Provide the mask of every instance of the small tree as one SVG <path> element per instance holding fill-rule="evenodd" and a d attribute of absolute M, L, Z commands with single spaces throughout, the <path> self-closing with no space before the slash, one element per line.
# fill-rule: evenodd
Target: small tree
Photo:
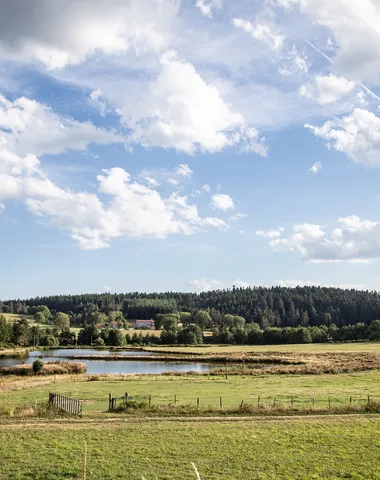
<path fill-rule="evenodd" d="M 43 367 L 43 362 L 41 360 L 37 359 L 33 362 L 32 366 L 33 370 L 33 372 L 36 374 L 40 373 L 42 371 Z"/>

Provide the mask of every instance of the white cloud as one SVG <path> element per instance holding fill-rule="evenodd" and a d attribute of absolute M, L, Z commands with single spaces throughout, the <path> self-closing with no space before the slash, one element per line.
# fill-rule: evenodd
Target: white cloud
<path fill-rule="evenodd" d="M 110 0 L 106 3 L 102 0 L 77 0 L 70 2 L 63 0 L 19 0 L 16 4 L 5 1 L 0 2 L 0 51 L 2 55 L 12 59 L 25 61 L 36 60 L 44 64 L 51 69 L 62 68 L 68 65 L 75 65 L 84 61 L 88 56 L 100 53 L 110 55 L 123 53 L 133 48 L 137 51 L 148 49 L 159 50 L 165 48 L 170 38 L 171 24 L 178 12 L 178 2 L 174 0 Z"/>
<path fill-rule="evenodd" d="M 234 221 L 239 220 L 243 218 L 246 218 L 248 215 L 244 213 L 237 213 L 237 214 L 232 216 L 227 219 L 230 221 Z"/>
<path fill-rule="evenodd" d="M 238 288 L 247 288 L 251 285 L 247 282 L 243 281 L 238 278 L 234 282 L 220 281 L 215 279 L 211 279 L 206 277 L 202 277 L 198 279 L 193 279 L 187 283 L 197 291 L 204 292 L 227 288 L 232 288 L 233 285 Z"/>
<path fill-rule="evenodd" d="M 271 239 L 280 237 L 282 234 L 284 230 L 285 229 L 281 226 L 276 229 L 273 229 L 266 231 L 259 230 L 261 231 L 256 231 L 256 235 L 259 236 Z"/>
<path fill-rule="evenodd" d="M 168 52 L 161 58 L 161 71 L 157 78 L 147 85 L 142 82 L 140 89 L 131 101 L 130 97 L 118 111 L 122 121 L 132 130 L 129 141 L 133 143 L 164 148 L 174 148 L 192 155 L 200 150 L 207 152 L 217 152 L 229 147 L 236 147 L 246 151 L 250 151 L 266 156 L 265 140 L 261 137 L 256 129 L 246 124 L 242 115 L 232 111 L 230 107 L 221 97 L 217 89 L 214 85 L 206 83 L 190 63 L 179 60 L 175 52 Z"/>
<path fill-rule="evenodd" d="M 233 282 L 233 285 L 238 288 L 246 288 L 250 287 L 250 283 L 243 281 L 239 278 Z"/>
<path fill-rule="evenodd" d="M 5 209 L 5 205 L 1 203 L 0 204 L 0 215 Z"/>
<path fill-rule="evenodd" d="M 321 162 L 315 162 L 309 170 L 309 172 L 313 173 L 314 174 L 318 173 L 322 168 L 323 166 Z"/>
<path fill-rule="evenodd" d="M 279 66 L 278 71 L 281 75 L 286 76 L 301 74 L 306 74 L 309 70 L 309 65 L 306 57 L 302 57 L 299 53 L 297 48 L 294 44 L 291 49 L 285 50 L 282 55 L 281 65 Z"/>
<path fill-rule="evenodd" d="M 234 202 L 232 198 L 228 195 L 224 194 L 216 194 L 211 197 L 211 201 L 210 204 L 213 209 L 217 209 L 225 211 L 236 208 L 235 207 Z"/>
<path fill-rule="evenodd" d="M 325 105 L 335 103 L 345 97 L 353 91 L 356 86 L 355 82 L 350 81 L 342 77 L 338 77 L 332 74 L 325 76 L 316 76 L 314 83 L 302 85 L 299 90 L 301 95 L 314 101 L 321 105 Z"/>
<path fill-rule="evenodd" d="M 179 164 L 176 170 L 176 174 L 179 176 L 190 177 L 192 176 L 193 172 L 190 168 L 188 164 Z"/>
<path fill-rule="evenodd" d="M 294 288 L 300 286 L 308 286 L 325 287 L 334 288 L 347 289 L 349 290 L 353 289 L 358 290 L 365 290 L 368 288 L 362 284 L 356 284 L 340 283 L 334 284 L 322 283 L 313 281 L 297 280 L 286 279 L 284 280 L 280 280 L 275 283 L 282 287 Z"/>
<path fill-rule="evenodd" d="M 213 10 L 222 7 L 222 0 L 196 0 L 195 5 L 199 8 L 203 15 L 204 15 L 209 18 L 213 18 Z"/>
<path fill-rule="evenodd" d="M 105 102 L 101 100 L 102 95 L 103 97 L 103 92 L 99 89 L 95 89 L 97 90 L 92 91 L 90 95 L 90 99 L 89 104 L 99 111 L 100 115 L 104 117 L 107 111 L 107 107 Z"/>
<path fill-rule="evenodd" d="M 335 42 L 338 46 L 334 60 L 334 69 L 342 75 L 356 81 L 369 81 L 377 84 L 380 80 L 380 4 L 375 0 L 333 0 L 277 0 L 276 3 L 287 8 L 299 6 L 301 12 L 311 17 L 313 22 L 329 29 L 334 38 Z"/>
<path fill-rule="evenodd" d="M 206 184 L 202 186 L 202 188 L 205 192 L 209 193 L 211 190 L 211 189 L 210 185 Z"/>
<path fill-rule="evenodd" d="M 341 262 L 360 263 L 367 263 L 376 258 L 380 258 L 380 222 L 363 220 L 356 216 L 351 216 L 338 219 L 339 226 L 327 234 L 324 226 L 309 224 L 296 225 L 292 228 L 294 233 L 287 238 L 278 239 L 274 239 L 269 242 L 274 251 L 281 252 L 296 252 L 300 253 L 303 259 L 311 261 L 315 263 L 337 263 Z"/>
<path fill-rule="evenodd" d="M 91 142 L 101 144 L 120 143 L 125 142 L 123 138 L 113 132 L 104 130 L 95 126 L 90 122 L 81 122 L 68 118 L 63 118 L 54 113 L 50 108 L 36 101 L 22 97 L 11 102 L 0 94 L 0 130 L 0 140 L 7 145 L 7 149 L 18 155 L 23 156 L 29 154 L 39 155 L 46 154 L 59 154 L 69 149 L 80 150 L 85 150 Z"/>
<path fill-rule="evenodd" d="M 309 128 L 315 135 L 328 141 L 328 147 L 344 153 L 357 163 L 362 163 L 371 167 L 380 166 L 380 118 L 371 112 L 366 110 L 357 108 L 349 115 L 340 119 L 335 119 L 327 122 L 321 127 L 317 127 L 307 124 L 305 128 Z"/>
<path fill-rule="evenodd" d="M 286 76 L 294 75 L 302 73 L 304 74 L 308 72 L 309 68 L 306 57 L 302 57 L 299 53 L 296 45 L 289 46 L 285 46 L 285 37 L 276 27 L 271 24 L 265 23 L 261 23 L 258 21 L 254 24 L 241 18 L 233 18 L 233 24 L 234 26 L 243 30 L 255 39 L 260 41 L 273 51 L 273 60 L 279 61 L 278 71 L 281 75 Z"/>
<path fill-rule="evenodd" d="M 0 162 L 0 200 L 16 199 L 24 201 L 29 211 L 41 218 L 45 218 L 51 225 L 68 231 L 81 249 L 97 249 L 109 246 L 111 239 L 124 236 L 131 237 L 151 236 L 157 238 L 164 238 L 171 234 L 189 235 L 202 231 L 207 227 L 225 229 L 229 226 L 221 219 L 214 217 L 200 217 L 196 206 L 188 203 L 187 197 L 174 194 L 165 199 L 154 189 L 134 181 L 129 173 L 119 167 L 105 170 L 98 177 L 98 191 L 110 199 L 107 205 L 103 204 L 96 194 L 85 192 L 75 193 L 58 187 L 43 175 L 40 164 L 35 157 L 19 158 L 15 156 L 7 156 L 6 152 L 0 151 L 0 158 L 6 162 Z"/>
<path fill-rule="evenodd" d="M 10 102 L 0 96 L 0 203 L 11 201 L 23 202 L 28 210 L 46 223 L 69 232 L 72 237 L 82 249 L 95 249 L 107 247 L 112 239 L 124 236 L 131 237 L 148 236 L 158 238 L 164 238 L 171 234 L 189 235 L 203 231 L 208 227 L 227 230 L 228 226 L 225 221 L 216 217 L 201 217 L 196 206 L 189 203 L 187 197 L 173 194 L 165 198 L 155 189 L 156 184 L 153 178 L 148 179 L 149 186 L 135 181 L 129 173 L 119 167 L 105 170 L 97 177 L 99 193 L 107 200 L 103 202 L 97 194 L 84 191 L 77 192 L 63 189 L 51 181 L 46 174 L 37 155 L 49 154 L 57 154 L 69 148 L 80 150 L 85 149 L 90 141 L 101 143 L 121 142 L 120 138 L 114 134 L 97 128 L 91 124 L 62 119 L 46 107 L 36 102 L 32 102 L 24 98 Z"/>
<path fill-rule="evenodd" d="M 202 277 L 198 279 L 194 279 L 188 282 L 191 287 L 195 288 L 196 291 L 210 291 L 214 290 L 219 289 L 221 288 L 221 284 L 218 280 L 214 279 L 209 279 L 205 277 Z"/>
<path fill-rule="evenodd" d="M 255 25 L 248 21 L 241 18 L 233 18 L 233 25 L 237 28 L 241 28 L 247 33 L 248 33 L 254 38 L 261 41 L 267 45 L 270 49 L 275 50 L 280 50 L 283 46 L 284 40 L 284 36 L 278 32 L 274 32 L 272 27 L 268 25 L 258 23 Z"/>
<path fill-rule="evenodd" d="M 175 185 L 179 184 L 177 183 L 179 182 L 175 179 L 171 178 L 169 178 L 167 182 L 170 184 Z"/>
<path fill-rule="evenodd" d="M 155 187 L 159 187 L 160 185 L 160 183 L 155 179 L 148 176 L 149 177 L 145 177 L 146 182 L 147 181 L 150 186 Z"/>

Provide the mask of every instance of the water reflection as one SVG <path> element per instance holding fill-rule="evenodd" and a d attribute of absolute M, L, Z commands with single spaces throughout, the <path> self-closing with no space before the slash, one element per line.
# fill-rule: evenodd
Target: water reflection
<path fill-rule="evenodd" d="M 202 372 L 210 370 L 211 365 L 203 363 L 180 363 L 166 362 L 130 360 L 126 361 L 119 360 L 115 361 L 109 360 L 87 360 L 80 359 L 79 362 L 86 364 L 88 374 L 159 374 L 165 372 Z M 27 357 L 21 358 L 12 358 L 0 359 L 0 367 L 5 366 L 9 367 L 18 364 L 23 363 L 32 364 L 35 359 L 41 357 L 42 362 L 57 361 L 74 361 L 66 358 L 75 355 L 116 355 L 134 356 L 138 355 L 149 356 L 154 354 L 150 352 L 121 350 L 114 351 L 110 350 L 80 349 L 58 349 L 46 351 L 34 351 L 29 353 Z"/>

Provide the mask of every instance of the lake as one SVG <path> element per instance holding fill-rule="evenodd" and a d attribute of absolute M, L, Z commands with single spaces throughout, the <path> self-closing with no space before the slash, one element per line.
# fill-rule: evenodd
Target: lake
<path fill-rule="evenodd" d="M 81 359 L 77 361 L 86 365 L 88 374 L 159 374 L 165 372 L 203 372 L 211 369 L 213 365 L 202 363 L 179 363 L 169 362 L 129 360 L 125 362 L 121 360 L 93 360 Z M 99 349 L 51 349 L 53 350 L 34 351 L 29 353 L 26 357 L 18 358 L 0 358 L 0 367 L 5 366 L 12 366 L 18 364 L 25 363 L 30 364 L 40 357 L 43 362 L 58 361 L 71 361 L 67 358 L 76 355 L 109 355 L 142 356 L 159 355 L 155 353 L 140 351 L 119 350 L 115 351 Z"/>

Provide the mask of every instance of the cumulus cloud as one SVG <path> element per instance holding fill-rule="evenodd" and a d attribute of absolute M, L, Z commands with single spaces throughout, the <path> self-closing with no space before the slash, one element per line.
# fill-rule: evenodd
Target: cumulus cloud
<path fill-rule="evenodd" d="M 228 220 L 231 221 L 235 221 L 239 220 L 243 218 L 246 218 L 248 215 L 244 213 L 237 213 L 237 214 L 230 217 L 229 218 Z"/>
<path fill-rule="evenodd" d="M 103 92 L 99 89 L 95 89 L 97 90 L 92 91 L 90 95 L 90 97 L 89 104 L 99 111 L 100 115 L 104 117 L 107 111 L 107 107 L 105 102 L 101 99 L 103 95 Z"/>
<path fill-rule="evenodd" d="M 337 102 L 351 93 L 352 93 L 356 86 L 355 82 L 350 81 L 343 77 L 338 77 L 332 74 L 325 76 L 316 76 L 314 83 L 309 83 L 301 86 L 299 91 L 301 96 L 308 98 L 322 105 L 325 105 Z"/>
<path fill-rule="evenodd" d="M 272 50 L 274 57 L 279 64 L 278 71 L 281 75 L 286 76 L 302 73 L 307 73 L 309 69 L 307 58 L 303 57 L 298 51 L 297 47 L 293 44 L 291 47 L 285 46 L 285 36 L 273 25 L 266 23 L 262 23 L 258 20 L 255 24 L 241 18 L 233 18 L 233 24 L 234 26 L 241 29 L 250 35 L 255 39 L 265 44 L 268 48 Z"/>
<path fill-rule="evenodd" d="M 281 75 L 286 76 L 294 75 L 299 74 L 304 74 L 308 73 L 309 69 L 309 65 L 306 57 L 301 56 L 296 46 L 293 44 L 292 48 L 285 50 L 282 55 L 281 64 L 278 69 L 278 71 Z"/>
<path fill-rule="evenodd" d="M 352 290 L 350 289 L 359 290 L 365 290 L 368 288 L 362 284 L 339 283 L 333 284 L 323 283 L 307 280 L 301 280 L 283 279 L 285 280 L 280 280 L 275 283 L 282 287 L 295 288 L 301 286 L 310 286 L 323 287 L 336 288 L 345 289 Z"/>
<path fill-rule="evenodd" d="M 78 150 L 85 150 L 92 141 L 99 144 L 123 143 L 125 139 L 111 131 L 106 131 L 95 126 L 90 122 L 79 122 L 73 119 L 60 117 L 47 106 L 36 101 L 23 97 L 10 101 L 0 94 L 0 140 L 7 145 L 8 150 L 18 155 L 23 156 L 29 154 L 39 155 L 46 154 L 59 154 L 69 149 Z"/>
<path fill-rule="evenodd" d="M 210 185 L 206 184 L 202 186 L 202 188 L 205 192 L 209 193 L 211 190 L 211 189 Z"/>
<path fill-rule="evenodd" d="M 295 225 L 293 228 L 293 234 L 286 238 L 272 239 L 269 243 L 273 250 L 279 252 L 296 252 L 300 253 L 303 259 L 316 263 L 337 263 L 341 262 L 360 263 L 366 263 L 376 258 L 380 258 L 380 222 L 363 220 L 356 216 L 350 216 L 338 219 L 338 228 L 333 229 L 331 232 L 326 232 L 326 227 L 320 225 L 310 224 Z"/>
<path fill-rule="evenodd" d="M 345 153 L 349 157 L 357 163 L 361 163 L 373 167 L 380 166 L 380 118 L 373 113 L 367 110 L 357 108 L 349 115 L 340 119 L 336 119 L 326 122 L 323 126 L 319 127 L 307 124 L 305 127 L 310 129 L 316 136 L 327 140 L 328 147 L 337 151 Z"/>
<path fill-rule="evenodd" d="M 192 155 L 200 150 L 207 152 L 217 152 L 229 147 L 236 147 L 246 151 L 250 151 L 266 156 L 266 150 L 265 141 L 256 129 L 246 124 L 242 115 L 234 112 L 222 98 L 214 85 L 206 83 L 190 63 L 180 60 L 175 52 L 167 52 L 161 59 L 161 70 L 157 78 L 147 85 L 141 85 L 141 91 L 131 100 L 130 98 L 118 111 L 122 121 L 132 130 L 129 140 L 131 144 L 136 143 L 145 146 L 152 146 L 164 148 L 174 148 Z"/>
<path fill-rule="evenodd" d="M 188 282 L 189 286 L 193 287 L 196 291 L 198 291 L 202 292 L 216 290 L 222 288 L 221 286 L 221 282 L 215 279 L 209 279 L 205 277 L 202 277 L 198 279 L 194 279 Z"/>
<path fill-rule="evenodd" d="M 334 0 L 274 0 L 277 4 L 287 8 L 298 6 L 301 12 L 309 16 L 313 22 L 329 29 L 333 35 L 338 46 L 334 60 L 334 69 L 342 75 L 353 80 L 362 82 L 366 80 L 377 84 L 380 80 L 380 6 L 377 0 Z"/>
<path fill-rule="evenodd" d="M 110 0 L 106 3 L 102 0 L 77 0 L 70 2 L 63 0 L 19 0 L 15 2 L 0 1 L 0 54 L 11 59 L 26 61 L 35 60 L 41 62 L 51 69 L 63 68 L 68 65 L 75 65 L 81 63 L 89 56 L 99 52 L 108 55 L 124 53 L 132 48 L 138 51 L 146 49 L 160 50 L 166 47 L 170 36 L 172 22 L 178 12 L 178 2 L 173 0 Z"/>
<path fill-rule="evenodd" d="M 216 194 L 211 197 L 211 200 L 210 204 L 213 209 L 217 209 L 225 211 L 230 210 L 235 208 L 235 205 L 233 200 L 229 195 L 223 194 Z"/>
<path fill-rule="evenodd" d="M 309 170 L 309 172 L 313 173 L 314 174 L 318 173 L 322 168 L 323 166 L 321 162 L 315 162 Z"/>
<path fill-rule="evenodd" d="M 250 284 L 238 278 L 234 282 L 220 281 L 215 279 L 211 279 L 206 277 L 200 277 L 202 278 L 192 280 L 187 283 L 197 291 L 201 292 L 205 292 L 210 291 L 227 288 L 232 288 L 232 286 L 239 288 L 249 288 Z"/>
<path fill-rule="evenodd" d="M 196 0 L 195 5 L 199 8 L 203 15 L 204 15 L 209 18 L 213 18 L 213 10 L 222 7 L 222 0 Z"/>
<path fill-rule="evenodd" d="M 0 200 L 1 204 L 11 201 L 23 202 L 28 210 L 39 218 L 56 227 L 67 231 L 82 249 L 95 249 L 107 247 L 113 238 L 124 236 L 134 237 L 145 236 L 164 238 L 171 234 L 190 235 L 203 231 L 208 227 L 222 229 L 229 228 L 225 221 L 216 217 L 201 217 L 196 206 L 188 201 L 187 197 L 175 193 L 163 198 L 154 187 L 158 186 L 154 178 L 145 178 L 143 184 L 136 181 L 131 174 L 120 168 L 105 169 L 97 177 L 97 190 L 105 200 L 101 200 L 97 193 L 82 191 L 76 192 L 59 187 L 49 179 L 38 156 L 49 153 L 58 154 L 68 149 L 84 150 L 90 142 L 105 143 L 121 142 L 121 138 L 111 132 L 104 131 L 89 123 L 83 123 L 59 117 L 44 105 L 22 98 L 11 102 L 0 96 Z M 182 164 L 183 173 L 188 173 Z"/>
<path fill-rule="evenodd" d="M 233 18 L 233 24 L 236 28 L 240 28 L 250 35 L 254 38 L 261 41 L 273 50 L 279 50 L 282 48 L 284 41 L 284 35 L 277 31 L 273 31 L 273 27 L 263 24 L 258 23 L 255 25 L 248 21 L 241 18 Z"/>
<path fill-rule="evenodd" d="M 124 236 L 134 237 L 149 236 L 157 238 L 165 238 L 171 234 L 191 235 L 208 227 L 224 229 L 229 227 L 223 220 L 215 217 L 200 217 L 196 206 L 188 202 L 187 197 L 173 194 L 165 199 L 154 189 L 134 181 L 129 173 L 120 168 L 105 169 L 97 178 L 99 192 L 108 197 L 109 201 L 105 205 L 96 194 L 85 192 L 73 192 L 61 189 L 42 174 L 39 162 L 35 157 L 19 158 L 15 156 L 8 156 L 0 150 L 0 158 L 9 161 L 0 163 L 0 200 L 16 199 L 24 201 L 28 210 L 39 217 L 43 217 L 54 226 L 68 231 L 81 249 L 96 249 L 108 247 L 112 238 Z"/>
<path fill-rule="evenodd" d="M 193 173 L 188 164 L 179 164 L 177 168 L 176 169 L 176 174 L 179 176 L 187 177 L 191 177 Z"/>
<path fill-rule="evenodd" d="M 273 229 L 265 231 L 262 230 L 256 231 L 256 235 L 262 237 L 271 239 L 280 237 L 282 234 L 284 230 L 285 229 L 281 226 L 276 229 Z"/>
<path fill-rule="evenodd" d="M 157 187 L 160 186 L 160 183 L 155 179 L 148 176 L 149 177 L 145 177 L 145 179 L 148 183 L 149 185 L 153 187 Z"/>

